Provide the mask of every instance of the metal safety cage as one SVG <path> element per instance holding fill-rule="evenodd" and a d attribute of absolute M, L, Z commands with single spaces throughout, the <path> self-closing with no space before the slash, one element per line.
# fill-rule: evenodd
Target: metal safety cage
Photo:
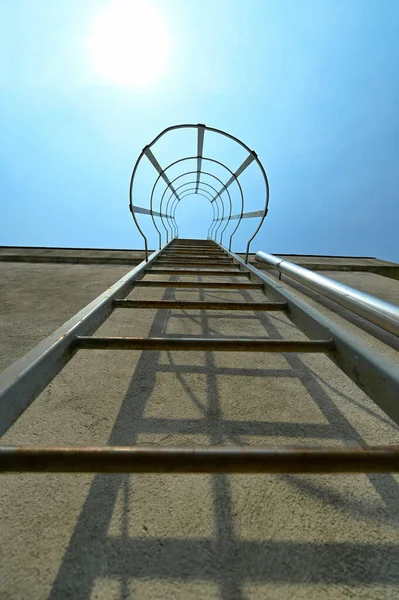
<path fill-rule="evenodd" d="M 201 124 L 181 124 L 166 128 L 143 149 L 134 166 L 130 179 L 129 196 L 129 208 L 137 228 L 144 241 L 146 261 L 148 258 L 148 240 L 137 219 L 137 214 L 149 216 L 158 236 L 159 250 L 162 246 L 162 234 L 168 242 L 180 236 L 176 219 L 176 209 L 182 199 L 195 194 L 209 201 L 213 209 L 213 218 L 208 231 L 208 238 L 222 244 L 224 234 L 231 221 L 238 221 L 229 238 L 228 247 L 231 251 L 232 241 L 243 219 L 260 219 L 247 243 L 245 261 L 247 263 L 250 245 L 260 229 L 268 212 L 269 196 L 269 185 L 266 172 L 256 153 L 235 136 L 218 129 Z M 154 147 L 164 135 L 183 129 L 197 129 L 197 153 L 173 161 L 163 169 L 154 154 Z M 226 137 L 244 149 L 248 154 L 239 167 L 233 170 L 223 162 L 204 154 L 204 143 L 206 131 Z M 260 209 L 255 211 L 245 212 L 245 195 L 239 178 L 252 163 L 256 164 L 261 174 L 264 184 L 264 195 L 260 200 Z M 134 190 L 135 180 L 141 161 L 145 156 L 158 174 L 154 182 L 148 201 L 148 208 L 137 205 Z M 240 201 L 240 211 L 233 215 L 233 202 L 229 189 L 232 184 L 237 188 Z M 154 200 L 158 185 L 165 184 L 159 203 L 159 210 L 154 210 Z M 216 165 L 227 171 L 225 183 L 211 171 Z M 170 169 L 178 165 L 182 172 L 170 180 Z M 196 170 L 186 170 L 184 165 L 193 160 L 198 161 Z M 154 217 L 159 217 L 164 230 L 163 234 Z M 182 183 L 178 180 L 191 175 L 190 181 Z M 202 175 L 211 178 L 212 184 L 204 181 Z"/>

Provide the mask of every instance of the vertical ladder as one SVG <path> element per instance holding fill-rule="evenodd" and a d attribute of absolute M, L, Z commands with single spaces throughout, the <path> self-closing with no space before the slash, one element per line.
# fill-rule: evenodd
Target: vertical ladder
<path fill-rule="evenodd" d="M 398 397 L 399 385 L 398 367 L 390 361 L 365 348 L 359 340 L 262 273 L 214 241 L 174 239 L 104 293 L 23 358 L 7 369 L 0 377 L 0 414 L 2 418 L 2 432 L 6 431 L 75 353 L 82 349 L 197 351 L 325 353 L 398 423 L 399 419 Z M 0 472 L 99 472 L 262 473 L 399 472 L 399 448 L 394 446 L 381 446 L 374 448 L 318 449 L 275 449 L 243 447 L 105 447 L 0 447 Z M 308 339 L 197 338 L 189 337 L 107 337 L 91 335 L 116 308 L 133 309 L 170 309 L 226 311 L 284 311 L 294 324 L 308 335 Z M 132 289 L 141 287 L 241 290 L 267 290 L 268 299 L 244 302 L 196 300 L 142 300 L 125 298 Z M 182 281 L 179 276 L 227 277 L 225 281 Z M 142 277 L 148 274 L 174 277 L 173 279 L 153 280 Z"/>

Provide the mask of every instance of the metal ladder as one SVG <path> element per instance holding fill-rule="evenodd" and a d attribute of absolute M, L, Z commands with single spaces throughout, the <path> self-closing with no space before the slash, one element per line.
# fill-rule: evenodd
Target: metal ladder
<path fill-rule="evenodd" d="M 81 349 L 259 352 L 325 353 L 383 409 L 395 422 L 399 423 L 399 368 L 395 363 L 370 350 L 356 337 L 309 305 L 283 286 L 216 242 L 209 240 L 174 239 L 144 261 L 21 359 L 0 374 L 0 435 L 5 432 L 74 355 Z M 399 472 L 399 449 L 396 445 L 368 448 L 322 449 L 275 449 L 244 447 L 106 447 L 0 447 L 0 471 L 5 472 L 190 473 L 292 473 Z M 283 311 L 296 326 L 308 336 L 307 340 L 198 338 L 142 337 L 101 337 L 91 335 L 111 314 L 113 309 L 169 309 L 233 311 Z M 155 287 L 242 290 L 263 290 L 267 295 L 267 302 L 244 302 L 168 300 L 145 300 L 125 299 L 131 290 L 138 287 L 150 288 Z M 176 276 L 183 275 L 234 277 L 240 281 L 216 281 L 206 282 L 171 280 L 155 281 L 142 278 L 147 274 Z"/>

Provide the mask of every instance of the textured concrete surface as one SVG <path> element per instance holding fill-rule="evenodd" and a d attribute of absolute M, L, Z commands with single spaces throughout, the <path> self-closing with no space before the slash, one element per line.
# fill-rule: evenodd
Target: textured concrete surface
<path fill-rule="evenodd" d="M 193 598 L 244 599 L 396 599 L 399 594 L 399 477 L 388 475 L 326 476 L 64 475 L 2 475 L 0 490 L 0 597 L 7 599 L 189 599 Z M 1 440 L 5 444 L 247 444 L 277 446 L 334 446 L 399 443 L 399 429 L 328 359 L 322 355 L 220 353 L 80 351 Z M 3 263 L 2 282 L 12 283 L 1 288 L 3 365 L 21 355 L 128 270 L 123 267 L 109 266 L 17 264 Z M 303 338 L 282 313 L 117 310 L 97 332 L 109 335 L 160 335 L 241 336 Z M 264 299 L 262 292 L 135 289 L 130 298 Z M 297 293 L 362 337 L 364 342 L 397 360 L 395 348 L 343 313 L 335 314 L 330 303 L 324 304 L 301 288 Z M 382 277 L 378 281 L 355 272 L 358 287 L 374 286 L 387 300 L 396 297 L 396 282 Z"/>
<path fill-rule="evenodd" d="M 61 264 L 61 265 L 18 263 L 0 263 L 0 339 L 2 343 L 2 349 L 0 353 L 0 371 L 19 358 L 56 329 L 117 280 L 130 270 L 129 266 L 100 265 L 96 266 Z"/>

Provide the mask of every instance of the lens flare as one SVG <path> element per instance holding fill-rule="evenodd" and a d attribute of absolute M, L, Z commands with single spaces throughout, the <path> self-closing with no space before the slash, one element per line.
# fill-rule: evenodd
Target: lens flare
<path fill-rule="evenodd" d="M 166 22 L 162 14 L 155 6 L 144 0 L 112 0 L 96 17 L 92 25 L 88 40 L 88 50 L 95 70 L 102 80 L 114 85 L 135 87 L 140 88 L 149 86 L 159 80 L 167 69 L 171 51 L 171 40 Z"/>

